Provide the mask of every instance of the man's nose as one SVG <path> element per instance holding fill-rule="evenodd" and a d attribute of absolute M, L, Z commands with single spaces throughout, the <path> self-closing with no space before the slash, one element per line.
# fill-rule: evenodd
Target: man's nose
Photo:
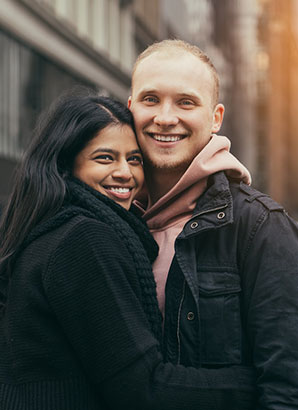
<path fill-rule="evenodd" d="M 118 179 L 129 180 L 132 178 L 132 173 L 129 165 L 127 161 L 125 159 L 124 161 L 120 161 L 116 166 L 113 172 L 113 177 Z"/>
<path fill-rule="evenodd" d="M 157 111 L 154 118 L 154 123 L 160 126 L 170 126 L 177 125 L 179 121 L 176 110 L 175 109 L 171 103 L 163 103 L 165 104 L 160 104 L 156 109 L 158 110 Z"/>

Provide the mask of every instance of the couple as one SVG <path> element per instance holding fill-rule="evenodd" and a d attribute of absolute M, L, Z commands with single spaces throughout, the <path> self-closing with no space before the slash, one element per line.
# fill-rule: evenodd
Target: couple
<path fill-rule="evenodd" d="M 67 97 L 59 100 L 39 128 L 18 171 L 13 192 L 2 221 L 1 267 L 0 372 L 0 410 L 176 409 L 195 410 L 294 409 L 298 404 L 298 273 L 298 230 L 296 225 L 273 200 L 251 188 L 249 172 L 229 152 L 229 140 L 212 134 L 220 129 L 224 108 L 218 102 L 218 77 L 209 59 L 198 48 L 177 40 L 167 40 L 151 46 L 140 55 L 133 71 L 131 96 L 128 102 L 130 110 L 107 98 L 95 96 Z M 144 205 L 143 179 L 143 162 L 149 201 Z M 137 195 L 140 201 L 131 205 Z"/>

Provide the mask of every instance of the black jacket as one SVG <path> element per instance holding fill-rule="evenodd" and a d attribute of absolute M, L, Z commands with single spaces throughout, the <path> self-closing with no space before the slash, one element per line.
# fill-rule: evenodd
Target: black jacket
<path fill-rule="evenodd" d="M 224 173 L 220 172 L 209 178 L 208 187 L 204 194 L 200 197 L 193 215 L 177 238 L 175 245 L 176 253 L 170 269 L 166 287 L 165 327 L 164 334 L 164 351 L 166 359 L 174 363 L 210 368 L 224 368 L 239 364 L 252 365 L 257 373 L 258 399 L 257 410 L 298 409 L 298 226 L 285 212 L 283 208 L 269 197 L 242 183 L 229 182 Z"/>
<path fill-rule="evenodd" d="M 71 185 L 72 199 L 55 217 L 36 227 L 17 258 L 9 286 L 4 314 L 0 320 L 0 410 L 79 410 L 111 409 L 174 410 L 236 410 L 253 409 L 254 378 L 251 369 L 245 366 L 221 370 L 195 369 L 163 363 L 157 340 L 153 333 L 154 326 L 149 324 L 155 316 L 148 268 L 153 280 L 149 259 L 144 258 L 146 242 L 137 235 L 145 229 L 121 207 L 95 191 L 79 185 Z M 148 237 L 147 246 L 154 247 Z M 152 254 L 151 249 L 146 249 L 148 255 Z"/>

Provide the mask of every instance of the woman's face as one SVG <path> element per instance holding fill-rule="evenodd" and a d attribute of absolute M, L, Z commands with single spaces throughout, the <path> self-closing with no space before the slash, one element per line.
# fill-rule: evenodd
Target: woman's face
<path fill-rule="evenodd" d="M 142 187 L 144 180 L 144 176 L 142 162 L 142 157 L 133 130 L 127 125 L 110 125 L 98 133 L 75 158 L 73 170 L 73 175 L 96 190 L 112 199 L 127 210 L 129 209 L 132 202 L 136 195 Z"/>

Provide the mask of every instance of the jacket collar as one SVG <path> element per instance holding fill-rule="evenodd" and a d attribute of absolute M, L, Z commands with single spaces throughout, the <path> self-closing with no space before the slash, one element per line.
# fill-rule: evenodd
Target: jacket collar
<path fill-rule="evenodd" d="M 178 236 L 181 238 L 201 232 L 209 229 L 213 229 L 233 223 L 233 201 L 228 179 L 223 171 L 221 171 L 210 176 L 208 179 L 207 187 L 204 193 L 200 196 L 198 200 L 192 216 L 185 226 L 183 232 Z"/>

